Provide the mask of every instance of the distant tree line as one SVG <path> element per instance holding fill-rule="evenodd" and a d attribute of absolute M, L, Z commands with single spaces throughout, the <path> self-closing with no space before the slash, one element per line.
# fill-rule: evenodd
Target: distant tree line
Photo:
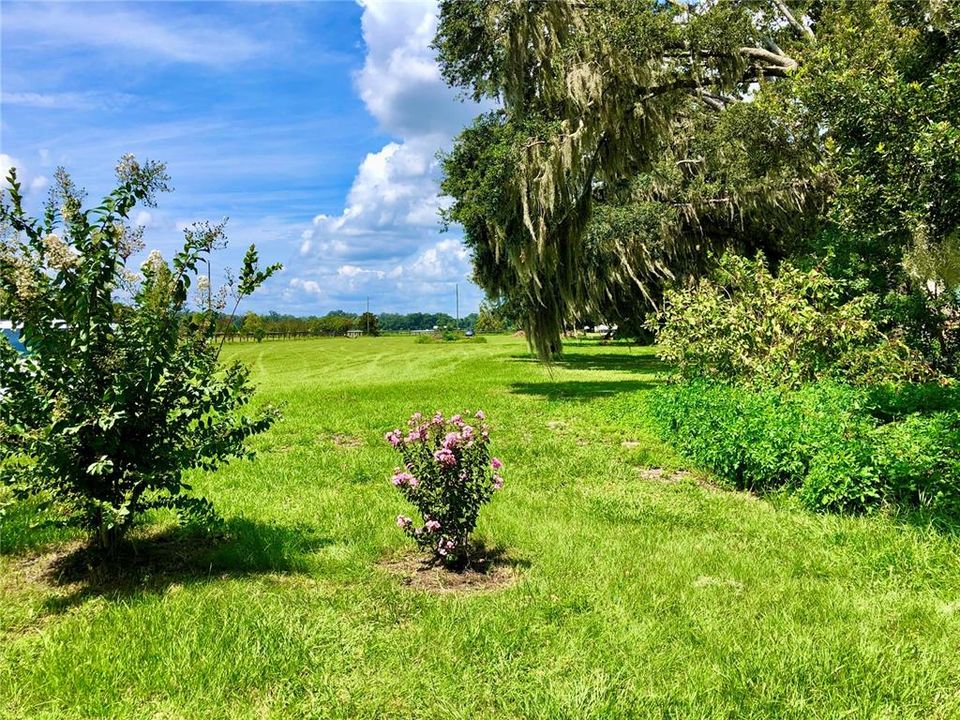
<path fill-rule="evenodd" d="M 341 310 L 333 310 L 322 316 L 297 316 L 272 312 L 262 315 L 250 311 L 242 317 L 231 320 L 225 317 L 221 321 L 220 333 L 250 335 L 260 339 L 275 334 L 292 334 L 322 336 L 343 336 L 354 329 L 373 336 L 386 332 L 405 332 L 438 328 L 456 328 L 462 330 L 473 330 L 477 328 L 478 314 L 472 313 L 458 320 L 445 313 L 413 313 L 407 314 L 385 313 L 378 315 L 371 313 L 354 314 Z M 507 329 L 506 324 L 500 329 Z"/>

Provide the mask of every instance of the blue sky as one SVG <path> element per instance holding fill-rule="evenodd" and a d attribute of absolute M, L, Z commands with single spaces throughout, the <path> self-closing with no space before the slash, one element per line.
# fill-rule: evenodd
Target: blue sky
<path fill-rule="evenodd" d="M 176 190 L 139 215 L 147 246 L 169 257 L 190 221 L 228 217 L 229 248 L 217 257 L 215 265 L 236 267 L 246 245 L 255 241 L 265 262 L 281 261 L 286 269 L 249 301 L 248 309 L 319 315 L 335 308 L 362 312 L 368 295 L 373 311 L 454 311 L 454 284 L 459 282 L 462 314 L 475 310 L 483 294 L 469 282 L 469 259 L 457 231 L 439 232 L 436 155 L 477 111 L 443 84 L 429 47 L 436 23 L 435 0 L 338 2 L 3 2 L 0 7 L 0 172 L 15 164 L 38 209 L 57 165 L 64 165 L 95 200 L 110 189 L 114 164 L 125 153 L 166 161 Z"/>

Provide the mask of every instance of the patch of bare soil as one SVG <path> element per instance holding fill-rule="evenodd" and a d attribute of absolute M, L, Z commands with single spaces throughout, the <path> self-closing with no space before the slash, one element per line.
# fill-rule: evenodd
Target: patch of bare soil
<path fill-rule="evenodd" d="M 212 570 L 205 555 L 214 543 L 188 536 L 178 536 L 167 530 L 139 532 L 135 540 L 123 540 L 114 556 L 107 557 L 80 540 L 64 543 L 40 552 L 13 559 L 6 574 L 16 587 L 23 589 L 31 586 L 52 595 L 50 604 L 57 604 L 57 598 L 113 593 L 139 589 L 162 588 L 174 579 L 193 573 L 208 573 Z"/>
<path fill-rule="evenodd" d="M 24 589 L 30 586 L 42 585 L 49 586 L 54 579 L 62 579 L 65 581 L 55 583 L 62 589 L 70 590 L 75 581 L 74 578 L 61 578 L 61 568 L 83 550 L 84 542 L 77 540 L 58 545 L 45 551 L 11 559 L 3 576 L 3 586 L 7 588 Z"/>
<path fill-rule="evenodd" d="M 666 470 L 662 468 L 642 468 L 638 471 L 642 479 L 654 482 L 659 482 L 667 484 L 676 484 L 690 479 L 696 477 L 688 471 L 680 471 Z"/>
<path fill-rule="evenodd" d="M 701 576 L 692 582 L 694 587 L 699 588 L 715 587 L 729 589 L 738 594 L 744 590 L 744 584 L 736 580 L 728 578 L 721 578 L 710 576 Z"/>
<path fill-rule="evenodd" d="M 412 554 L 389 558 L 379 563 L 380 567 L 398 578 L 403 586 L 423 591 L 444 594 L 461 594 L 499 590 L 513 584 L 519 579 L 521 572 L 529 563 L 508 557 L 501 548 L 489 549 L 479 546 L 472 549 L 470 559 L 463 570 L 451 570 L 421 554 Z"/>
<path fill-rule="evenodd" d="M 338 433 L 334 435 L 332 441 L 337 447 L 344 448 L 356 448 L 363 445 L 363 440 L 357 437 Z"/>
<path fill-rule="evenodd" d="M 40 608 L 37 613 L 0 630 L 0 642 L 7 636 L 24 633 L 41 626 L 52 617 L 99 599 L 113 600 L 146 592 L 160 594 L 180 592 L 187 585 L 225 579 L 259 576 L 275 582 L 311 582 L 302 572 L 297 558 L 336 541 L 317 534 L 308 527 L 273 525 L 243 518 L 232 518 L 216 528 L 147 527 L 135 529 L 120 542 L 112 554 L 104 554 L 79 539 L 5 559 L 0 569 L 0 602 L 23 599 Z"/>
<path fill-rule="evenodd" d="M 78 596 L 102 595 L 113 596 L 146 591 L 162 592 L 172 585 L 254 575 L 297 572 L 296 564 L 291 558 L 331 543 L 332 539 L 312 536 L 309 529 L 277 526 L 241 518 L 232 518 L 223 525 L 211 528 L 152 527 L 136 528 L 118 544 L 113 553 L 107 554 L 79 540 L 66 543 L 10 560 L 0 580 L 0 587 L 34 588 L 60 595 L 66 593 Z"/>
<path fill-rule="evenodd" d="M 361 447 L 364 443 L 362 439 L 358 437 L 341 433 L 333 434 L 320 436 L 321 441 L 329 442 L 339 449 L 353 449 Z"/>
<path fill-rule="evenodd" d="M 669 470 L 653 467 L 655 468 L 640 468 L 638 472 L 643 480 L 671 485 L 689 481 L 695 482 L 701 488 L 712 493 L 726 493 L 738 495 L 748 500 L 757 500 L 759 496 L 749 491 L 726 488 L 711 482 L 709 476 L 702 473 L 682 470 Z"/>
<path fill-rule="evenodd" d="M 80 582 L 69 579 L 63 582 L 52 582 L 51 577 L 57 575 L 57 569 L 83 547 L 81 541 L 72 541 L 31 555 L 11 558 L 0 573 L 0 599 L 7 599 L 17 603 L 19 598 L 24 598 L 23 602 L 28 603 L 27 597 L 40 594 L 46 607 L 68 606 L 75 596 L 82 592 L 83 588 Z M 24 635 L 42 627 L 52 617 L 47 613 L 41 612 L 5 627 L 0 627 L 0 638 L 6 639 Z"/>

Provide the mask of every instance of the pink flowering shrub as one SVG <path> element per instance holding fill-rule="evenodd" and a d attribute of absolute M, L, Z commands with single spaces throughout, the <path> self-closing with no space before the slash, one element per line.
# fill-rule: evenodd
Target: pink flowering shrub
<path fill-rule="evenodd" d="M 469 535 L 474 530 L 481 506 L 490 500 L 494 492 L 504 486 L 500 472 L 504 464 L 498 459 L 489 455 L 489 430 L 482 410 L 468 421 L 458 414 L 446 420 L 440 411 L 428 420 L 419 412 L 410 417 L 406 434 L 398 428 L 386 434 L 385 439 L 403 455 L 403 465 L 394 471 L 392 482 L 419 511 L 424 521 L 422 526 L 416 527 L 412 519 L 402 515 L 397 517 L 397 524 L 423 548 L 432 552 L 438 560 L 449 566 L 458 566 L 466 562 Z"/>

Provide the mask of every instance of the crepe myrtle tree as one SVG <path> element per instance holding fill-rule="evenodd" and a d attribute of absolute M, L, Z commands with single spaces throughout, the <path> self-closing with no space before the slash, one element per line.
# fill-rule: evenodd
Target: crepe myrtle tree
<path fill-rule="evenodd" d="M 10 171 L 0 205 L 0 315 L 18 324 L 27 352 L 19 355 L 8 342 L 0 345 L 0 482 L 12 489 L 12 497 L 36 496 L 60 512 L 65 521 L 88 530 L 95 545 L 109 552 L 145 510 L 170 507 L 184 520 L 207 521 L 217 518 L 209 501 L 191 496 L 183 474 L 194 467 L 210 471 L 232 458 L 252 458 L 246 439 L 267 429 L 279 416 L 275 407 L 246 410 L 253 394 L 248 369 L 239 363 L 220 364 L 216 322 L 230 294 L 234 314 L 239 303 L 279 269 L 279 264 L 260 269 L 255 246 L 249 247 L 237 278 L 230 280 L 219 307 L 200 286 L 202 312 L 189 312 L 188 295 L 193 279 L 225 237 L 224 224 L 199 223 L 185 230 L 184 244 L 169 264 L 154 250 L 135 274 L 127 267 L 132 254 L 142 248 L 142 229 L 127 224 L 135 205 L 154 206 L 156 193 L 170 190 L 164 163 L 138 161 L 128 154 L 117 166 L 117 187 L 94 209 L 82 210 L 83 193 L 77 190 L 65 171 L 60 170 L 42 220 L 27 216 L 15 169 Z"/>

